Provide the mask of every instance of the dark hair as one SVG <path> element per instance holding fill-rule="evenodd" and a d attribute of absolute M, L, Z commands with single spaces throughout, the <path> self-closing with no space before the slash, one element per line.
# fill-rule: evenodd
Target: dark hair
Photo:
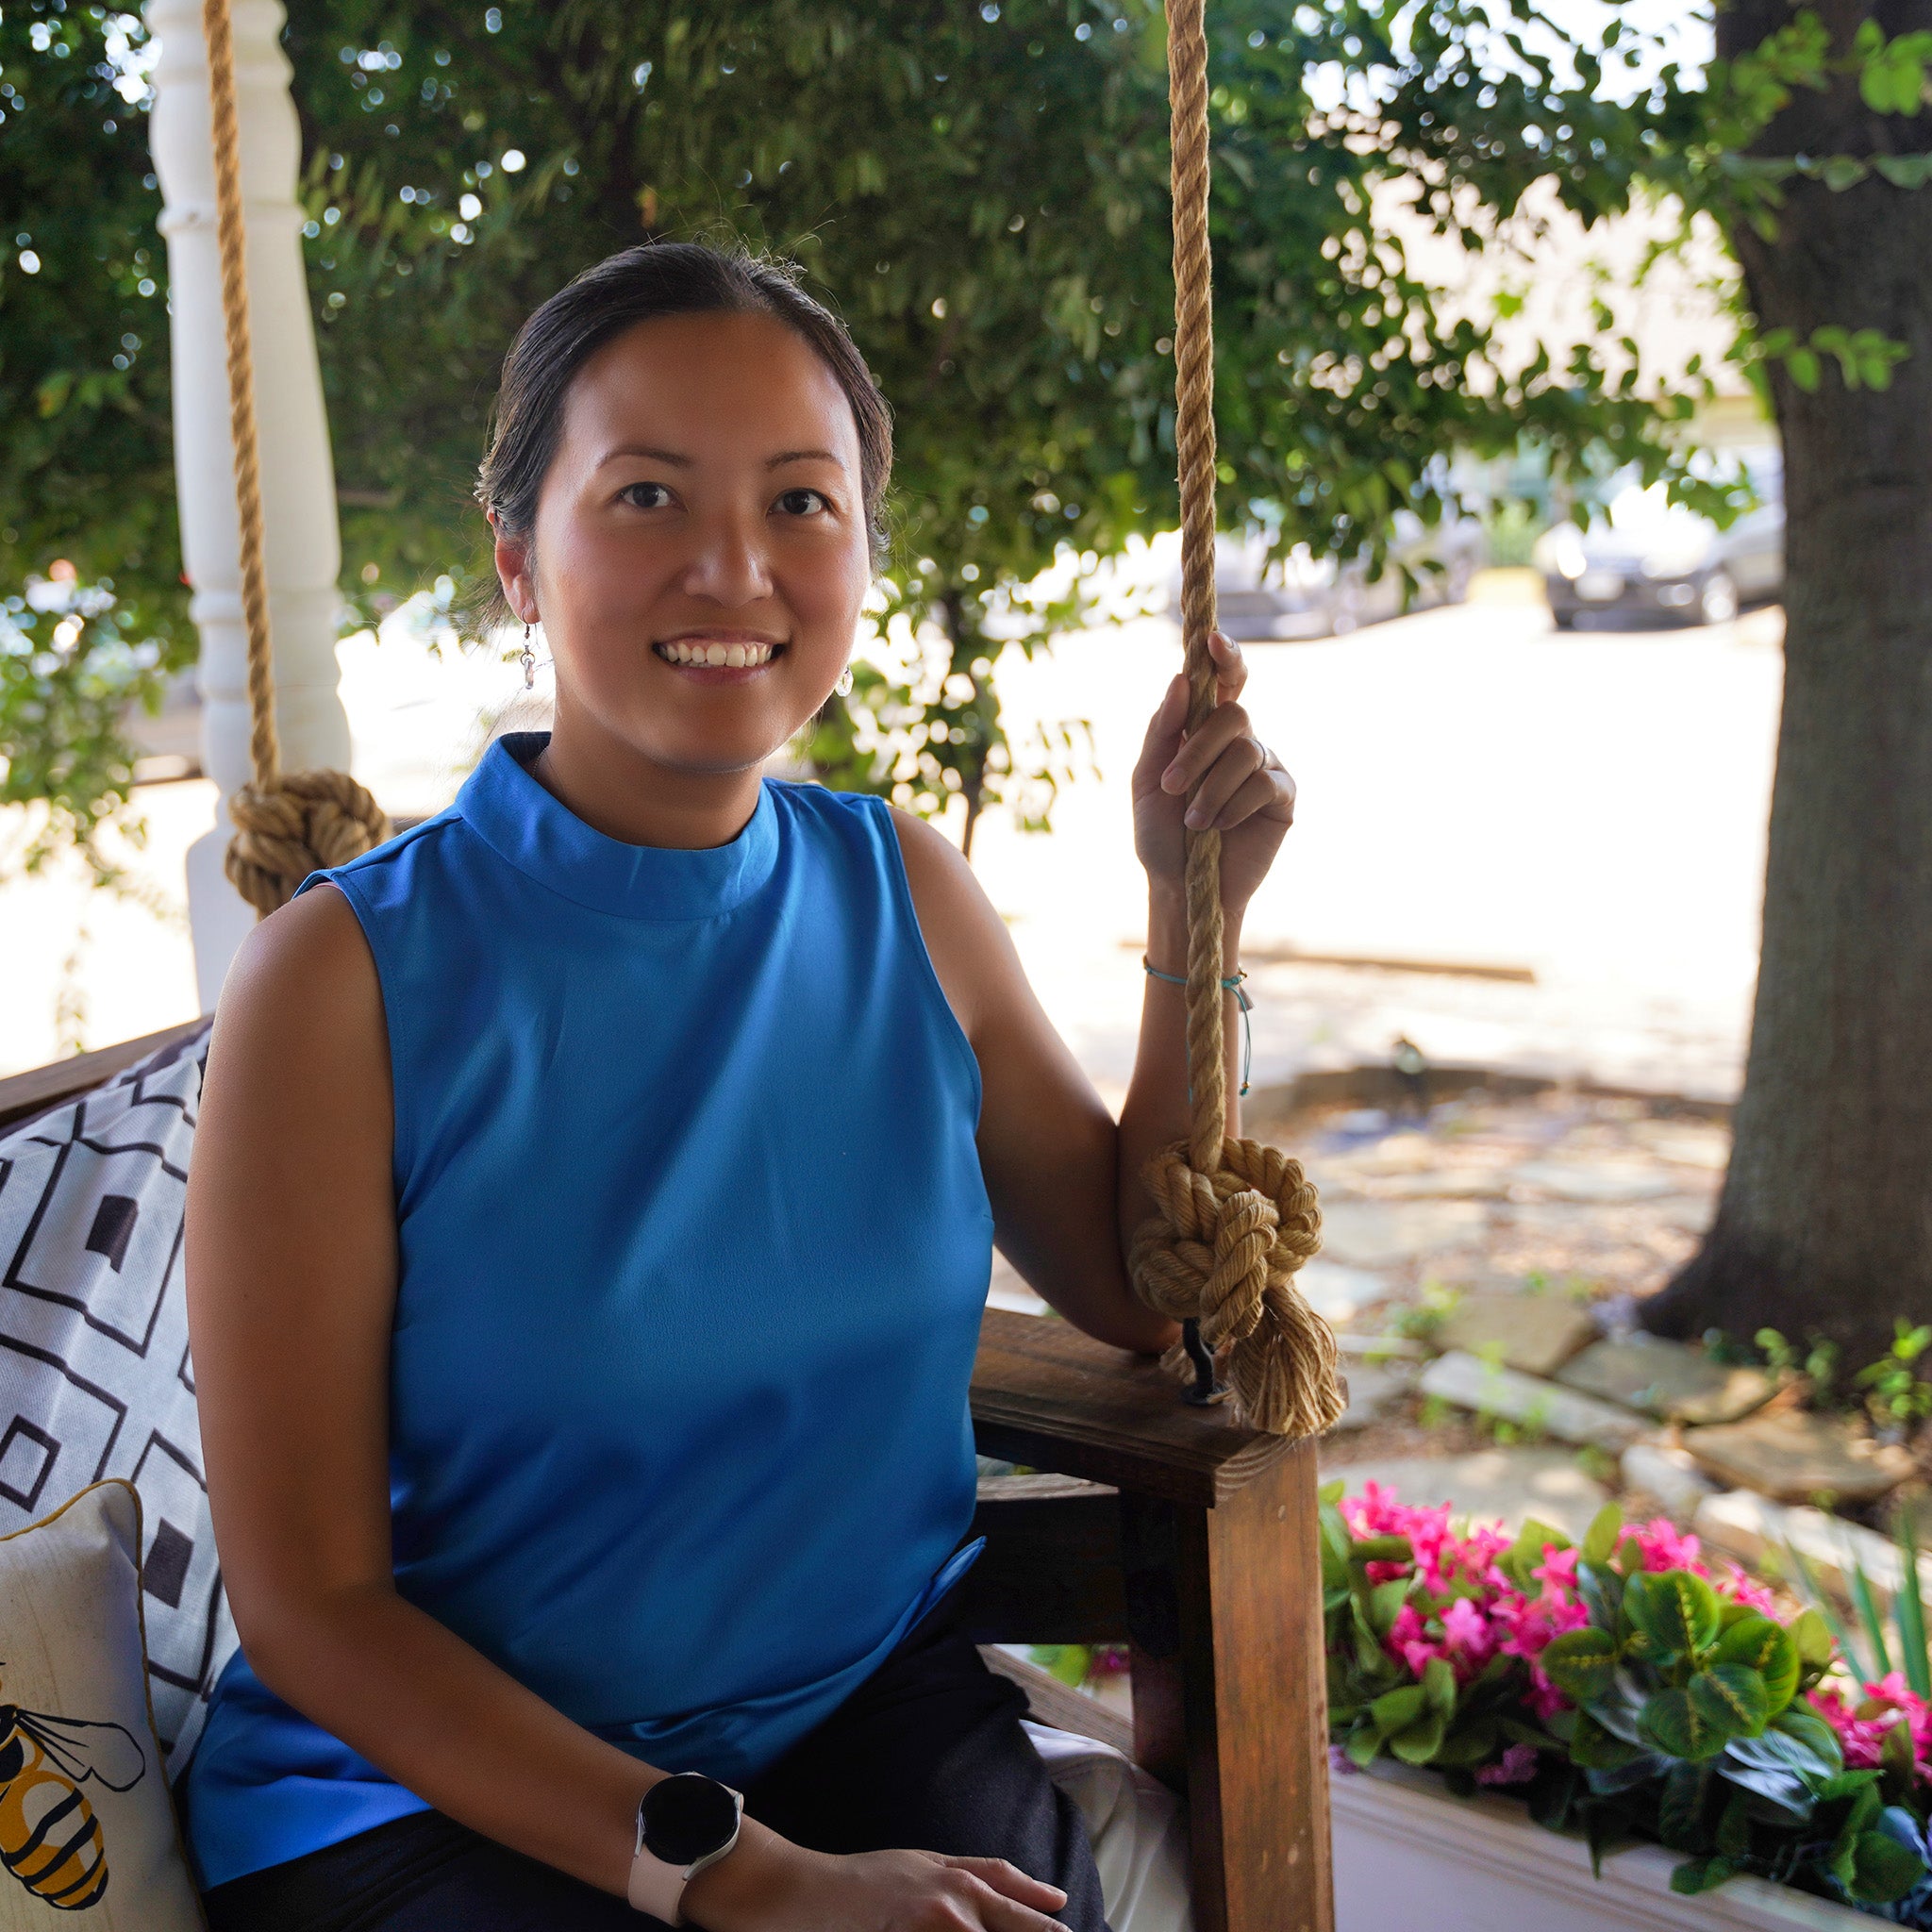
<path fill-rule="evenodd" d="M 706 312 L 767 314 L 788 325 L 813 349 L 837 379 L 852 408 L 859 444 L 861 498 L 874 554 L 883 548 L 882 507 L 893 456 L 890 408 L 841 319 L 800 288 L 795 263 L 690 242 L 656 242 L 626 248 L 582 272 L 525 321 L 506 358 L 475 492 L 501 534 L 529 540 L 541 484 L 555 457 L 568 388 L 587 360 L 607 343 L 639 325 L 663 317 Z M 485 577 L 491 590 L 480 613 L 486 622 L 502 622 L 511 614 L 492 575 Z"/>

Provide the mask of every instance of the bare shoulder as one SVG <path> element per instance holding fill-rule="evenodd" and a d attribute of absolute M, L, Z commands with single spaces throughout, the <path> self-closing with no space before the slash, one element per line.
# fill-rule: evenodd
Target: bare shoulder
<path fill-rule="evenodd" d="M 388 1042 L 379 980 L 367 941 L 347 898 L 334 887 L 321 887 L 300 896 L 254 927 L 239 951 L 222 992 L 209 1051 L 210 1099 L 244 1102 L 243 1095 L 275 1096 L 283 1103 L 300 1098 L 325 1114 L 346 1108 L 367 1121 L 376 1112 L 387 1115 L 389 1101 Z M 299 1135 L 301 1126 L 291 1119 L 287 1130 Z"/>
<path fill-rule="evenodd" d="M 891 812 L 921 930 L 947 999 L 965 1032 L 977 1042 L 987 1019 L 1024 991 L 1024 974 L 1006 926 L 967 860 L 941 831 L 918 817 L 893 807 Z"/>

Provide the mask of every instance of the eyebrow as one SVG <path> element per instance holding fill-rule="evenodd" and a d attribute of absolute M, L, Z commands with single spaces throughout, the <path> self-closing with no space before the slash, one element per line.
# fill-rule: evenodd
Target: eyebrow
<path fill-rule="evenodd" d="M 681 469 L 693 468 L 695 459 L 691 456 L 650 445 L 624 444 L 609 450 L 600 460 L 599 467 L 623 458 L 641 458 Z M 803 461 L 824 461 L 844 468 L 843 459 L 830 451 L 819 448 L 804 448 L 781 452 L 766 459 L 765 467 L 770 470 Z"/>

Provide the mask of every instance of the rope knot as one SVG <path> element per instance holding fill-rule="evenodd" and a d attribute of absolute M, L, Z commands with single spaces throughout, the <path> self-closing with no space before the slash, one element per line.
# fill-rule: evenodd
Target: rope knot
<path fill-rule="evenodd" d="M 1143 1176 L 1157 1211 L 1136 1233 L 1129 1259 L 1132 1279 L 1143 1302 L 1174 1320 L 1199 1319 L 1202 1341 L 1224 1359 L 1238 1406 L 1248 1424 L 1270 1433 L 1307 1435 L 1330 1428 L 1343 1411 L 1333 1333 L 1298 1291 L 1291 1277 L 1320 1248 L 1320 1212 L 1315 1190 L 1297 1161 L 1257 1141 L 1224 1139 L 1221 1166 L 1207 1174 L 1191 1165 L 1186 1142 L 1177 1142 L 1154 1157 Z"/>
<path fill-rule="evenodd" d="M 243 785 L 229 797 L 228 808 L 236 830 L 225 858 L 226 874 L 242 897 L 263 917 L 287 902 L 308 874 L 346 863 L 389 837 L 388 819 L 368 791 L 346 774 L 326 770 L 280 774 L 267 785 Z"/>

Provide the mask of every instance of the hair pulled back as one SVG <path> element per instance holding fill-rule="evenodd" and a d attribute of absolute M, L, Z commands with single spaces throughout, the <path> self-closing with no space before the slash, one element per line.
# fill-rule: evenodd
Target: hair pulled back
<path fill-rule="evenodd" d="M 691 242 L 654 242 L 629 247 L 587 269 L 536 309 L 520 329 L 507 355 L 475 492 L 501 536 L 529 542 L 541 487 L 558 449 L 567 391 L 581 368 L 603 346 L 638 325 L 670 316 L 706 312 L 770 315 L 794 331 L 828 367 L 852 408 L 859 448 L 861 496 L 874 554 L 883 547 L 882 508 L 893 455 L 890 408 L 841 319 L 799 287 L 799 268 L 790 261 Z M 499 586 L 486 602 L 485 621 L 505 622 L 512 616 Z"/>

